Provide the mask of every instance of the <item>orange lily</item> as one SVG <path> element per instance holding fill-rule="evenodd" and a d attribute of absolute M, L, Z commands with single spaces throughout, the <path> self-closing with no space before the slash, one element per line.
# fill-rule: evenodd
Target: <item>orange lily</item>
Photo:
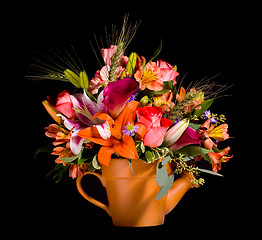
<path fill-rule="evenodd" d="M 47 111 L 54 120 L 59 124 L 63 123 L 62 122 L 61 118 L 58 116 L 56 115 L 61 113 L 57 110 L 55 108 L 48 100 L 44 100 L 43 102 L 42 100 L 42 103 Z"/>
<path fill-rule="evenodd" d="M 139 159 L 138 155 L 133 138 L 130 136 L 123 133 L 123 127 L 129 124 L 134 124 L 136 113 L 136 109 L 139 103 L 140 102 L 134 101 L 130 101 L 123 110 L 114 121 L 106 112 L 102 111 L 99 112 L 94 115 L 93 119 L 98 118 L 102 120 L 107 121 L 110 128 L 111 137 L 106 139 L 101 136 L 96 126 L 83 129 L 78 132 L 79 136 L 102 146 L 99 151 L 98 156 L 98 160 L 102 165 L 107 166 L 110 164 L 111 156 L 114 152 L 121 156 L 125 158 L 132 159 Z"/>

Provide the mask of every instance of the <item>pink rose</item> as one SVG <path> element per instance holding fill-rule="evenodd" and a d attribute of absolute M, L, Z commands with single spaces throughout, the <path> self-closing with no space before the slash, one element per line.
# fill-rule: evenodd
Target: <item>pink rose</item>
<path fill-rule="evenodd" d="M 59 94 L 57 100 L 56 99 L 56 104 L 55 109 L 64 115 L 68 118 L 73 118 L 71 117 L 75 116 L 75 111 L 71 108 L 73 108 L 73 104 L 71 100 L 70 94 L 65 90 Z"/>
<path fill-rule="evenodd" d="M 171 120 L 164 118 L 162 118 L 163 113 L 161 108 L 159 107 L 154 106 L 152 107 L 142 107 L 137 109 L 136 112 L 138 123 L 142 123 L 145 127 L 146 129 L 146 133 L 144 137 L 144 145 L 152 148 L 160 146 L 162 144 L 164 136 L 168 128 L 171 126 L 172 122 Z"/>
<path fill-rule="evenodd" d="M 180 74 L 176 71 L 175 71 L 174 67 L 170 64 L 165 61 L 160 60 L 159 59 L 156 63 L 159 68 L 160 66 L 160 71 L 162 75 L 162 78 L 159 80 L 165 81 L 169 81 L 173 80 L 174 81 L 173 84 L 174 86 L 176 83 L 176 77 Z"/>

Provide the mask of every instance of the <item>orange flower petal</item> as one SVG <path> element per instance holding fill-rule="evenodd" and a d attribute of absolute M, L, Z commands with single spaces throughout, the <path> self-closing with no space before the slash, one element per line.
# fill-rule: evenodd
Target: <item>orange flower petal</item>
<path fill-rule="evenodd" d="M 211 137 L 219 141 L 223 141 L 229 138 L 229 136 L 227 132 L 228 126 L 228 124 L 222 124 L 218 126 L 213 129 L 208 131 L 209 137 Z"/>
<path fill-rule="evenodd" d="M 124 134 L 122 140 L 122 142 L 118 142 L 118 143 L 114 145 L 114 152 L 115 152 L 121 156 L 125 158 L 132 159 L 137 159 L 139 158 L 134 141 L 132 137 Z"/>
<path fill-rule="evenodd" d="M 138 129 L 137 136 L 137 140 L 143 141 L 144 137 L 146 133 L 146 126 L 145 128 L 144 124 L 140 123 L 135 123 L 134 126 L 138 126 L 139 127 Z"/>
<path fill-rule="evenodd" d="M 120 114 L 115 121 L 115 124 L 118 131 L 121 136 L 122 136 L 122 133 L 123 127 L 129 123 L 134 124 L 134 122 L 136 114 L 136 109 L 139 103 L 138 101 L 132 101 L 128 103 L 127 104 L 126 106 Z"/>
<path fill-rule="evenodd" d="M 204 141 L 204 145 L 206 149 L 211 150 L 212 150 L 214 142 L 213 144 L 213 141 L 209 138 L 208 138 Z"/>
<path fill-rule="evenodd" d="M 111 160 L 111 156 L 114 152 L 113 146 L 110 147 L 102 146 L 99 151 L 98 156 L 98 160 L 101 165 L 105 166 L 109 166 L 110 160 Z"/>
<path fill-rule="evenodd" d="M 93 119 L 99 118 L 101 120 L 108 121 L 109 124 L 112 125 L 114 124 L 114 120 L 105 112 L 104 111 L 100 111 L 98 112 L 94 115 L 92 120 L 95 120 Z"/>
<path fill-rule="evenodd" d="M 98 144 L 105 146 L 110 146 L 114 145 L 117 141 L 116 139 L 110 139 L 112 138 L 107 139 L 103 139 L 99 133 L 96 127 L 89 127 L 84 129 L 83 129 L 78 132 L 78 136 L 82 137 L 83 138 L 91 141 Z"/>
<path fill-rule="evenodd" d="M 179 94 L 177 93 L 176 95 L 176 99 L 180 102 L 184 100 L 186 96 L 186 92 L 184 88 L 182 86 L 180 89 L 180 93 Z"/>
<path fill-rule="evenodd" d="M 59 124 L 63 123 L 62 122 L 61 118 L 56 115 L 60 113 L 60 112 L 55 109 L 49 102 L 48 100 L 44 100 L 43 102 L 42 100 L 42 103 L 47 111 L 54 120 Z"/>
<path fill-rule="evenodd" d="M 211 160 L 212 168 L 213 172 L 218 172 L 218 170 L 221 170 L 221 159 L 222 157 L 220 153 L 217 153 L 212 152 L 208 153 L 208 155 L 209 156 Z"/>
<path fill-rule="evenodd" d="M 147 88 L 150 90 L 155 91 L 161 91 L 163 88 L 163 81 L 162 81 L 158 79 L 159 80 L 152 81 L 147 84 Z"/>

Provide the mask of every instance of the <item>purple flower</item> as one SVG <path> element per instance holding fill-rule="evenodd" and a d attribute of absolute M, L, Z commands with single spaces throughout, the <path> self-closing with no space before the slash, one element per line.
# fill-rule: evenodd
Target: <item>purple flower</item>
<path fill-rule="evenodd" d="M 139 126 L 135 126 L 129 122 L 128 123 L 127 125 L 123 127 L 123 131 L 122 132 L 126 135 L 133 136 L 134 134 L 138 132 L 138 130 Z"/>
<path fill-rule="evenodd" d="M 206 110 L 203 114 L 202 117 L 203 115 L 203 119 L 208 120 L 206 119 L 210 119 L 210 123 L 216 123 L 217 122 L 213 116 L 212 115 L 210 110 Z"/>
<path fill-rule="evenodd" d="M 138 88 L 131 96 L 127 102 L 127 103 L 135 100 L 135 99 L 138 94 Z"/>

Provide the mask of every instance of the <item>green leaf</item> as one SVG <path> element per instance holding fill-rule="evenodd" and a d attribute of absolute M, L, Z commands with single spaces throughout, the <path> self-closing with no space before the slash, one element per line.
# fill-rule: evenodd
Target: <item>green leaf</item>
<path fill-rule="evenodd" d="M 61 160 L 67 162 L 68 163 L 72 162 L 78 158 L 78 155 L 76 155 L 72 157 L 66 157 L 60 158 Z"/>
<path fill-rule="evenodd" d="M 130 77 L 134 75 L 134 71 L 136 66 L 137 58 L 137 54 L 134 52 L 132 52 L 129 57 L 126 67 L 126 71 L 129 73 Z"/>
<path fill-rule="evenodd" d="M 93 167 L 97 170 L 101 169 L 101 167 L 98 161 L 97 156 L 99 155 L 96 154 L 93 158 L 92 163 Z"/>
<path fill-rule="evenodd" d="M 61 160 L 66 162 L 69 163 L 73 162 L 74 160 L 78 159 L 78 163 L 77 163 L 78 165 L 80 161 L 81 163 L 82 153 L 84 149 L 83 145 L 82 148 L 80 152 L 76 155 L 72 157 L 68 157 L 60 158 Z"/>
<path fill-rule="evenodd" d="M 144 72 L 144 71 L 148 63 L 150 63 L 152 61 L 158 56 L 162 49 L 162 40 L 160 40 L 160 42 L 159 46 L 153 55 L 147 63 L 147 64 L 144 65 L 143 70 L 143 74 Z"/>
<path fill-rule="evenodd" d="M 132 166 L 131 159 L 128 159 L 128 162 L 131 169 L 133 175 L 136 176 L 136 174 L 135 174 Z"/>
<path fill-rule="evenodd" d="M 172 86 L 173 82 L 172 84 L 170 83 L 174 81 L 165 81 L 163 84 L 163 89 L 159 91 L 155 91 L 147 89 L 144 90 L 144 94 L 146 94 L 151 97 L 155 96 L 156 95 L 160 95 L 165 93 L 172 89 L 173 85 Z"/>
<path fill-rule="evenodd" d="M 203 156 L 204 160 L 205 160 L 211 164 L 212 164 L 211 161 L 211 160 L 208 154 L 207 154 Z"/>
<path fill-rule="evenodd" d="M 86 88 L 86 92 L 88 96 L 92 101 L 97 102 L 97 100 Z"/>
<path fill-rule="evenodd" d="M 92 162 L 92 161 L 88 163 L 88 171 L 91 173 L 95 172 L 96 170 L 93 165 Z"/>
<path fill-rule="evenodd" d="M 188 145 L 190 146 L 186 146 L 182 148 L 177 151 L 176 152 L 176 153 L 180 153 L 186 156 L 196 156 L 200 155 L 202 156 L 210 152 L 213 152 L 210 150 L 208 150 L 199 146 L 193 145 Z"/>
<path fill-rule="evenodd" d="M 56 183 L 58 183 L 62 180 L 64 175 L 66 171 L 69 166 L 65 166 L 62 164 L 56 164 L 52 171 L 47 174 L 46 177 L 51 176 L 49 175 L 54 174 L 53 179 L 54 179 Z"/>
<path fill-rule="evenodd" d="M 48 144 L 50 145 L 39 147 L 41 148 L 38 148 L 35 154 L 34 158 L 36 158 L 39 153 L 51 153 L 53 151 L 54 145 L 52 144 Z"/>
<path fill-rule="evenodd" d="M 68 69 L 67 68 L 64 72 L 65 75 L 70 82 L 78 88 L 82 87 L 80 85 L 80 78 L 77 74 L 72 71 Z"/>
<path fill-rule="evenodd" d="M 189 123 L 188 127 L 193 128 L 191 129 L 198 130 L 201 126 L 201 124 L 199 124 Z"/>
<path fill-rule="evenodd" d="M 78 163 L 78 165 L 82 164 L 88 160 L 88 158 L 85 158 L 81 157 L 79 158 L 78 159 L 77 165 Z"/>
<path fill-rule="evenodd" d="M 148 150 L 145 152 L 145 157 L 148 162 L 154 162 L 155 160 L 155 156 L 153 152 Z"/>
<path fill-rule="evenodd" d="M 172 157 L 169 156 L 165 157 L 162 161 L 163 166 L 164 165 L 168 162 L 169 162 L 171 158 Z"/>
<path fill-rule="evenodd" d="M 156 169 L 156 181 L 159 186 L 164 186 L 167 182 L 168 178 L 168 174 L 166 169 L 164 165 L 160 162 L 159 162 Z"/>
<path fill-rule="evenodd" d="M 183 160 L 185 162 L 193 160 L 193 158 L 191 157 L 184 157 Z"/>
<path fill-rule="evenodd" d="M 155 199 L 155 200 L 159 200 L 160 199 L 168 192 L 172 185 L 174 180 L 174 174 L 171 174 L 168 178 L 168 179 L 165 185 L 161 187 Z"/>
<path fill-rule="evenodd" d="M 143 142 L 141 142 L 140 146 L 142 153 L 145 153 L 145 147 Z"/>
<path fill-rule="evenodd" d="M 161 52 L 162 48 L 162 40 L 160 40 L 160 43 L 157 49 L 153 55 L 150 59 L 149 62 L 153 61 L 159 54 Z"/>
<path fill-rule="evenodd" d="M 205 169 L 198 168 L 196 169 L 202 172 L 214 175 L 218 176 L 223 177 L 223 175 L 209 170 Z"/>
<path fill-rule="evenodd" d="M 156 160 L 162 157 L 159 151 L 158 150 L 158 149 L 153 148 L 152 150 L 154 151 L 155 159 Z"/>
<path fill-rule="evenodd" d="M 212 104 L 214 100 L 215 99 L 208 99 L 206 100 L 199 105 L 200 107 L 201 105 L 201 109 L 197 110 L 195 109 L 192 115 L 196 115 L 197 117 L 202 115 Z M 196 107 L 198 107 L 197 105 Z"/>
<path fill-rule="evenodd" d="M 81 88 L 87 90 L 89 86 L 89 82 L 88 77 L 85 71 L 81 71 L 83 72 L 80 72 L 80 84 Z"/>

